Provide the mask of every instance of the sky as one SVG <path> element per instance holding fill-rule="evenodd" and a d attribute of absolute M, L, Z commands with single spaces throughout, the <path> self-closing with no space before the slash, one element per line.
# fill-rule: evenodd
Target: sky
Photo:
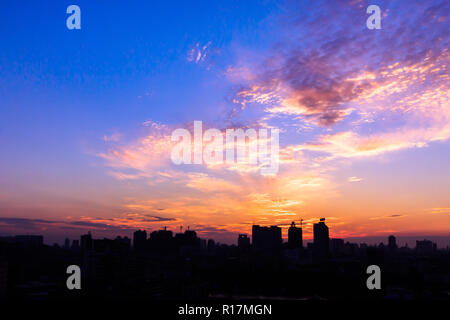
<path fill-rule="evenodd" d="M 384 239 L 391 234 L 410 239 L 426 236 L 440 239 L 439 245 L 450 245 L 450 192 L 449 1 L 188 1 L 5 1 L 0 6 L 0 235 L 44 234 L 46 242 L 78 237 L 90 230 L 96 238 L 131 234 L 135 229 L 158 230 L 165 226 L 174 231 L 194 229 L 201 237 L 234 244 L 239 233 L 251 233 L 252 224 L 282 226 L 284 237 L 291 221 L 302 222 L 304 239 L 312 239 L 312 224 L 325 217 L 332 238 Z M 218 165 L 172 163 L 170 155 L 174 145 L 170 135 L 176 128 L 192 129 L 194 121 L 202 121 L 204 128 L 280 129 L 280 166 L 277 174 L 262 175 L 258 166 L 238 163 Z M 81 8 L 81 30 L 68 30 L 66 8 L 73 3 Z M 381 29 L 368 29 L 366 8 L 373 3 L 381 8 Z"/>

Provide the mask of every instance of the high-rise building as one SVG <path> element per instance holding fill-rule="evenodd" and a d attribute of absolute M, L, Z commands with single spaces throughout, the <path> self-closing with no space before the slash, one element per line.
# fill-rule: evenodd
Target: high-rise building
<path fill-rule="evenodd" d="M 153 231 L 150 235 L 150 239 L 156 241 L 168 241 L 172 240 L 173 236 L 172 231 L 168 230 L 167 229 L 165 226 L 163 230 Z"/>
<path fill-rule="evenodd" d="M 114 240 L 114 247 L 119 250 L 123 252 L 127 252 L 130 250 L 131 244 L 131 239 L 126 236 L 122 237 L 121 236 L 117 236 Z"/>
<path fill-rule="evenodd" d="M 93 243 L 92 236 L 90 232 L 87 233 L 89 234 L 83 235 L 81 236 L 80 240 L 81 248 L 83 251 L 92 250 L 93 248 Z"/>
<path fill-rule="evenodd" d="M 333 255 L 338 256 L 344 253 L 344 249 L 345 245 L 344 243 L 344 239 L 333 238 L 335 239 L 330 239 L 330 250 Z"/>
<path fill-rule="evenodd" d="M 250 239 L 247 234 L 239 234 L 238 239 L 238 247 L 244 249 L 250 247 Z"/>
<path fill-rule="evenodd" d="M 397 247 L 396 240 L 395 236 L 391 235 L 388 238 L 388 248 L 391 250 L 395 250 Z"/>
<path fill-rule="evenodd" d="M 281 248 L 282 244 L 282 237 L 281 228 L 274 226 L 266 227 L 262 227 L 258 225 L 252 225 L 252 240 L 253 248 L 260 250 L 268 250 Z"/>
<path fill-rule="evenodd" d="M 209 239 L 207 243 L 207 250 L 210 251 L 214 250 L 215 246 L 215 241 L 213 239 Z"/>
<path fill-rule="evenodd" d="M 302 228 L 300 228 L 296 227 L 294 220 L 291 224 L 290 228 L 288 230 L 288 246 L 291 248 L 301 248 L 303 247 L 302 240 Z"/>
<path fill-rule="evenodd" d="M 425 239 L 421 241 L 419 240 L 416 241 L 416 249 L 417 253 L 423 254 L 427 254 L 431 253 L 435 251 L 437 247 L 436 244 L 429 240 L 425 240 Z"/>
<path fill-rule="evenodd" d="M 184 239 L 185 245 L 197 245 L 198 239 L 196 232 L 192 230 L 186 230 L 184 233 Z"/>
<path fill-rule="evenodd" d="M 164 250 L 173 249 L 175 244 L 175 238 L 173 238 L 173 236 L 172 231 L 167 230 L 167 229 L 165 226 L 163 230 L 153 231 L 150 235 L 150 244 L 152 248 L 156 248 L 160 250 Z"/>
<path fill-rule="evenodd" d="M 71 249 L 74 250 L 79 250 L 80 246 L 79 245 L 79 240 L 76 239 L 72 241 L 72 244 Z"/>
<path fill-rule="evenodd" d="M 0 299 L 4 299 L 5 298 L 7 294 L 8 274 L 8 263 L 5 261 L 0 260 Z"/>
<path fill-rule="evenodd" d="M 39 235 L 19 235 L 15 236 L 16 243 L 20 243 L 26 248 L 38 248 L 43 246 L 43 236 Z"/>
<path fill-rule="evenodd" d="M 147 241 L 147 232 L 144 230 L 138 230 L 133 233 L 133 246 L 134 250 L 141 250 L 145 249 Z"/>
<path fill-rule="evenodd" d="M 328 257 L 329 253 L 329 230 L 325 223 L 325 218 L 321 218 L 319 223 L 317 223 L 313 225 L 314 240 L 314 253 L 316 257 L 320 258 L 324 258 Z"/>
<path fill-rule="evenodd" d="M 70 240 L 69 238 L 65 238 L 64 245 L 64 249 L 69 249 L 70 247 Z"/>

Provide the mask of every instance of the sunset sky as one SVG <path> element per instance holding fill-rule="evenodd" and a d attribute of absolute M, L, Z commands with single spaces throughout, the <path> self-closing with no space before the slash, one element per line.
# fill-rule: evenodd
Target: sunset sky
<path fill-rule="evenodd" d="M 283 226 L 283 236 L 291 221 L 303 219 L 305 239 L 312 239 L 312 223 L 325 216 L 332 237 L 439 236 L 450 236 L 450 120 L 449 89 L 450 41 L 449 1 L 163 1 L 45 1 L 5 0 L 0 6 L 0 235 L 43 234 L 46 241 L 61 241 L 91 231 L 95 237 L 130 236 L 135 229 L 157 230 L 165 226 L 178 233 L 181 226 L 197 231 L 201 237 L 235 244 L 238 233 L 250 233 L 252 224 Z M 217 165 L 176 165 L 170 160 L 172 131 L 178 128 L 191 129 L 195 120 L 210 128 L 280 128 L 280 169 L 277 175 L 262 175 L 257 166 L 238 164 Z M 66 25 L 66 7 L 76 3 L 81 9 L 81 30 L 67 30 Z M 381 30 L 368 30 L 366 8 L 371 4 L 379 5 L 382 11 Z"/>

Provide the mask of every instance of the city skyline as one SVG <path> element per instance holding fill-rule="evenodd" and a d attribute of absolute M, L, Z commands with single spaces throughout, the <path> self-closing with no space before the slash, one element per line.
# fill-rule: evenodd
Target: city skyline
<path fill-rule="evenodd" d="M 448 300 L 448 264 L 450 256 L 450 247 L 441 250 L 430 240 L 417 240 L 415 246 L 401 246 L 394 234 L 387 237 L 387 242 L 374 245 L 351 243 L 342 239 L 330 238 L 326 218 L 320 218 L 314 225 L 314 243 L 302 244 L 302 230 L 293 223 L 289 229 L 289 241 L 283 243 L 281 227 L 253 225 L 251 237 L 240 234 L 236 244 L 230 246 L 199 238 L 196 232 L 190 229 L 174 233 L 166 228 L 148 233 L 144 230 L 136 230 L 131 238 L 119 236 L 113 239 L 97 238 L 90 233 L 84 234 L 71 242 L 67 238 L 63 246 L 43 246 L 43 236 L 30 236 L 0 237 L 0 299 L 32 301 L 124 301 L 130 298 L 158 304 L 182 300 L 191 303 L 198 300 L 203 302 L 248 301 L 281 301 L 294 303 L 296 308 L 309 301 L 356 301 L 420 301 L 424 299 L 444 302 Z M 172 305 L 164 304 L 166 309 Z"/>
<path fill-rule="evenodd" d="M 111 4 L 81 0 L 76 3 L 81 9 L 81 30 L 70 30 L 66 28 L 67 3 L 3 1 L 0 19 L 0 235 L 25 234 L 43 234 L 51 243 L 90 232 L 102 238 L 120 234 L 129 236 L 136 229 L 157 230 L 165 226 L 173 230 L 189 226 L 203 238 L 212 238 L 224 243 L 235 242 L 239 233 L 250 233 L 252 225 L 281 225 L 285 236 L 292 220 L 303 223 L 303 239 L 312 239 L 314 221 L 325 215 L 331 237 L 347 239 L 383 239 L 393 233 L 399 239 L 422 238 L 439 239 L 440 248 L 450 244 L 450 106 L 448 1 L 437 0 L 422 2 L 376 1 L 381 9 L 381 29 L 370 30 L 366 26 L 368 2 L 362 0 L 336 1 L 213 2 L 209 1 Z M 275 175 L 261 175 L 259 166 L 239 163 L 175 165 L 170 157 L 173 146 L 170 135 L 178 128 L 192 130 L 195 121 L 202 121 L 204 128 L 279 129 L 279 169 Z"/>
<path fill-rule="evenodd" d="M 128 239 L 132 245 L 137 233 L 145 233 L 145 240 L 149 240 L 152 233 L 157 233 L 160 231 L 168 231 L 174 237 L 178 234 L 184 234 L 187 232 L 194 232 L 200 240 L 208 241 L 213 240 L 216 244 L 233 245 L 239 246 L 239 242 L 242 237 L 249 241 L 249 245 L 254 246 L 253 241 L 254 227 L 270 230 L 272 228 L 280 228 L 281 244 L 288 247 L 292 247 L 290 240 L 290 228 L 300 229 L 300 235 L 292 235 L 296 240 L 299 236 L 300 242 L 299 247 L 307 248 L 309 244 L 314 246 L 314 236 L 305 238 L 303 236 L 304 229 L 298 225 L 295 225 L 295 221 L 292 221 L 289 227 L 282 227 L 274 225 L 265 226 L 253 225 L 250 233 L 241 233 L 235 235 L 234 241 L 221 242 L 213 238 L 204 238 L 198 235 L 196 230 L 181 227 L 177 230 L 171 230 L 166 227 L 162 227 L 158 229 L 148 230 L 140 229 L 131 231 L 131 234 L 116 234 L 110 238 L 102 236 L 98 237 L 90 231 L 77 237 L 73 238 L 68 238 L 46 241 L 45 236 L 40 234 L 0 235 L 0 238 L 31 237 L 35 238 L 40 237 L 43 244 L 50 245 L 57 245 L 63 247 L 67 247 L 67 240 L 72 246 L 74 241 L 79 243 L 81 238 L 86 235 L 90 235 L 94 239 L 107 239 L 111 240 L 118 239 Z M 430 241 L 436 244 L 438 249 L 448 249 L 450 245 L 450 237 L 428 236 L 401 236 L 389 234 L 385 236 L 356 238 L 341 238 L 328 236 L 329 241 L 336 240 L 340 240 L 349 243 L 360 245 L 378 246 L 381 244 L 389 246 L 389 242 L 392 236 L 398 247 L 414 248 L 418 241 Z M 319 218 L 314 225 L 324 222 L 326 218 Z M 332 236 L 332 231 L 329 232 Z"/>

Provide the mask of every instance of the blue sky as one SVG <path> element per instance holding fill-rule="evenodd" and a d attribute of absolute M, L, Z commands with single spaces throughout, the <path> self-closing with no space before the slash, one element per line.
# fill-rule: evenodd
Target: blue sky
<path fill-rule="evenodd" d="M 121 230 L 126 233 L 136 227 L 154 229 L 169 221 L 174 227 L 188 223 L 205 236 L 233 239 L 238 232 L 247 232 L 251 223 L 288 225 L 291 219 L 303 217 L 307 223 L 326 213 L 337 237 L 375 235 L 393 232 L 408 234 L 449 234 L 448 223 L 440 224 L 429 218 L 434 214 L 448 222 L 449 161 L 441 161 L 449 156 L 448 49 L 449 5 L 444 1 L 419 2 L 375 1 L 382 10 L 382 30 L 369 30 L 365 27 L 367 0 L 345 1 L 75 1 L 3 1 L 0 7 L 0 217 L 45 218 L 58 224 L 82 221 L 100 233 Z M 178 127 L 191 127 L 193 120 L 202 120 L 208 127 L 277 127 L 281 129 L 282 165 L 277 178 L 261 177 L 244 168 L 177 167 L 167 161 L 171 131 Z M 47 232 L 57 238 L 63 230 L 41 222 L 32 230 L 0 221 L 0 232 Z M 67 30 L 66 9 L 71 3 L 81 7 L 81 30 Z M 87 230 L 73 229 L 74 234 Z"/>
<path fill-rule="evenodd" d="M 1 86 L 2 114 L 0 126 L 4 133 L 2 142 L 9 153 L 35 151 L 34 156 L 39 158 L 39 153 L 63 153 L 76 157 L 80 156 L 73 144 L 104 135 L 115 130 L 130 130 L 146 120 L 181 122 L 196 115 L 205 117 L 205 109 L 211 118 L 219 117 L 217 111 L 207 106 L 224 104 L 227 90 L 222 75 L 186 62 L 187 53 L 197 43 L 213 42 L 217 49 L 217 57 L 212 57 L 210 63 L 224 66 L 231 62 L 232 54 L 226 48 L 235 37 L 248 44 L 262 42 L 255 30 L 267 15 L 266 8 L 276 6 L 237 1 L 230 1 L 226 3 L 206 1 L 190 2 L 166 2 L 162 3 L 134 1 L 78 1 L 82 15 L 82 29 L 73 31 L 65 27 L 67 1 L 4 1 L 0 13 L 1 43 Z"/>

